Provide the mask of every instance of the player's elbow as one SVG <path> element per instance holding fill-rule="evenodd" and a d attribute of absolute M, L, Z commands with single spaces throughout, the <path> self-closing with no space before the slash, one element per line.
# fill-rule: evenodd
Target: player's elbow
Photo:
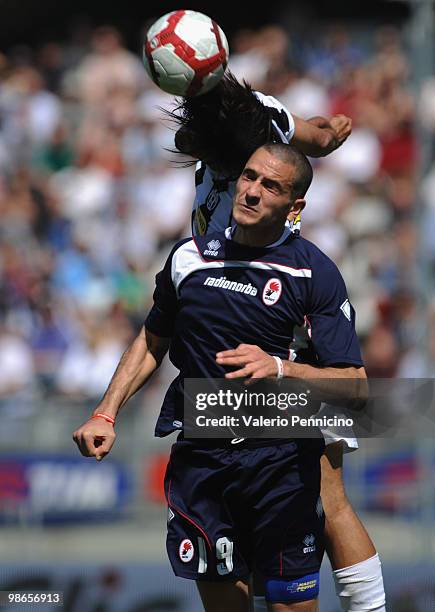
<path fill-rule="evenodd" d="M 352 410 L 359 411 L 363 411 L 366 406 L 369 396 L 369 387 L 366 373 L 364 367 L 360 367 L 356 368 L 352 368 L 353 372 L 354 383 L 353 388 L 353 394 L 352 401 L 349 406 Z"/>
<path fill-rule="evenodd" d="M 336 397 L 333 402 L 329 398 L 327 403 L 333 403 L 351 411 L 360 412 L 364 410 L 368 399 L 368 383 L 366 373 L 364 367 L 340 367 L 340 378 L 336 380 L 335 391 Z"/>

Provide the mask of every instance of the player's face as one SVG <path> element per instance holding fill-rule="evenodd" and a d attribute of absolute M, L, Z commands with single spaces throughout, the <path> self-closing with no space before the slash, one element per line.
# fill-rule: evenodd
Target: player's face
<path fill-rule="evenodd" d="M 233 205 L 233 219 L 240 227 L 257 226 L 270 227 L 279 224 L 283 226 L 289 214 L 299 202 L 304 204 L 303 200 L 292 200 L 292 186 L 295 175 L 295 167 L 275 157 L 264 149 L 259 149 L 250 158 L 237 182 Z"/>

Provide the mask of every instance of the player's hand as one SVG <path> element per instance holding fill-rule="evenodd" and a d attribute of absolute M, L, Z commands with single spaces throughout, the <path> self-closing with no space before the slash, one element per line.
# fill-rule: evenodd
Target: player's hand
<path fill-rule="evenodd" d="M 273 377 L 277 376 L 278 367 L 275 359 L 256 345 L 240 344 L 236 349 L 232 349 L 220 352 L 216 356 L 216 361 L 219 365 L 226 366 L 241 366 L 240 368 L 225 375 L 227 379 L 245 378 L 250 379 Z"/>
<path fill-rule="evenodd" d="M 351 133 L 352 129 L 352 119 L 342 114 L 334 115 L 330 120 L 330 125 L 336 133 L 339 144 L 340 145 L 346 140 Z"/>
<path fill-rule="evenodd" d="M 76 443 L 82 455 L 86 457 L 95 457 L 97 461 L 101 461 L 110 451 L 115 441 L 116 436 L 113 425 L 103 419 L 100 418 L 96 419 L 90 419 L 80 427 L 73 433 L 73 439 Z"/>

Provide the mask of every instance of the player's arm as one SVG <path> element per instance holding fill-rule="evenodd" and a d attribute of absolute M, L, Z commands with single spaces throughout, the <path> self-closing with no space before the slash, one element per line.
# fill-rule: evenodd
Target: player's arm
<path fill-rule="evenodd" d="M 290 379 L 308 380 L 319 399 L 356 410 L 361 410 L 364 406 L 368 394 L 367 379 L 364 367 L 344 364 L 340 364 L 323 367 L 318 367 L 286 360 L 280 360 L 283 367 L 282 377 Z M 276 358 L 268 354 L 256 345 L 241 344 L 236 349 L 223 351 L 217 354 L 216 360 L 219 365 L 237 367 L 236 371 L 226 373 L 225 378 L 230 379 L 244 378 L 247 384 L 254 383 L 254 379 L 269 378 L 278 378 L 279 368 Z"/>
<path fill-rule="evenodd" d="M 170 338 L 161 338 L 152 333 L 143 326 L 139 334 L 123 354 L 110 383 L 101 401 L 98 405 L 93 414 L 103 413 L 115 419 L 122 406 L 144 385 L 161 363 L 169 347 Z"/>
<path fill-rule="evenodd" d="M 113 445 L 115 438 L 113 423 L 120 409 L 145 383 L 159 366 L 168 349 L 174 328 L 177 308 L 177 299 L 171 276 L 172 255 L 179 245 L 176 245 L 168 258 L 162 271 L 156 275 L 156 286 L 153 297 L 154 303 L 139 334 L 123 355 L 105 394 L 93 413 L 93 417 L 99 414 L 104 416 L 91 418 L 74 433 L 73 438 L 84 456 L 94 456 L 100 461 L 110 450 Z"/>
<path fill-rule="evenodd" d="M 216 360 L 218 364 L 226 366 L 244 366 L 239 369 L 228 373 L 224 376 L 229 379 L 244 377 L 257 378 L 276 377 L 278 373 L 278 367 L 276 359 L 264 351 L 257 345 L 240 344 L 237 348 L 224 351 L 217 353 Z M 352 366 L 342 365 L 323 367 L 318 367 L 286 360 L 282 360 L 284 369 L 283 376 L 287 378 L 312 379 L 366 379 L 366 374 L 363 366 Z"/>
<path fill-rule="evenodd" d="M 347 138 L 350 135 L 352 127 L 352 120 L 344 115 L 336 115 L 329 120 L 322 117 L 314 117 L 308 120 L 292 115 L 295 124 L 294 133 L 291 144 L 295 146 L 305 154 L 312 157 L 321 157 L 327 155 L 339 147 Z"/>
<path fill-rule="evenodd" d="M 160 365 L 169 347 L 170 339 L 158 337 L 142 327 L 141 331 L 124 353 L 105 393 L 89 420 L 74 432 L 73 437 L 82 455 L 100 460 L 110 452 L 116 437 L 113 425 L 110 420 L 114 422 L 121 408 L 145 383 Z M 95 415 L 105 415 L 105 418 Z"/>

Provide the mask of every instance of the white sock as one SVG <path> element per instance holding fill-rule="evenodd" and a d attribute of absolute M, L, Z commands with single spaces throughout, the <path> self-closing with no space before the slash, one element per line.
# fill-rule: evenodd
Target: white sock
<path fill-rule="evenodd" d="M 366 560 L 348 567 L 333 571 L 337 595 L 339 596 L 342 608 L 346 612 L 386 612 L 385 603 L 385 594 L 380 560 L 377 554 Z"/>
<path fill-rule="evenodd" d="M 267 612 L 268 608 L 267 609 L 267 604 L 264 596 L 254 596 L 253 599 L 253 612 Z"/>

